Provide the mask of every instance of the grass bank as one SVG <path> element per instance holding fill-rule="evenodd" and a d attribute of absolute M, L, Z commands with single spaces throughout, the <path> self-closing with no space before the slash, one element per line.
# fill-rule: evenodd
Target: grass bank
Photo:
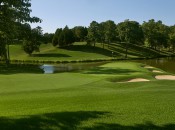
<path fill-rule="evenodd" d="M 97 42 L 96 47 L 90 46 L 86 46 L 86 43 L 80 42 L 78 43 L 74 43 L 74 45 L 64 48 L 58 48 L 54 47 L 50 44 L 42 44 L 40 48 L 40 52 L 36 52 L 31 56 L 27 56 L 29 55 L 25 54 L 21 47 L 21 45 L 11 45 L 10 48 L 10 56 L 11 62 L 18 63 L 18 62 L 33 63 L 68 63 L 73 62 L 71 63 L 80 62 L 84 62 L 105 61 L 109 61 L 120 60 L 125 59 L 125 49 L 123 44 L 115 43 L 111 43 L 109 47 L 105 44 L 104 50 L 102 44 L 98 43 Z M 143 46 L 139 46 L 130 44 L 129 47 L 130 45 L 128 52 L 128 59 L 136 59 L 153 58 L 158 57 L 171 56 L 172 54 L 173 53 L 162 51 L 157 51 L 150 49 L 147 48 Z"/>
<path fill-rule="evenodd" d="M 43 74 L 36 69 L 31 69 L 31 71 L 26 71 L 24 66 L 23 69 L 13 66 L 9 71 L 1 65 L 0 74 L 0 126 L 1 130 L 10 130 L 14 129 L 21 130 L 52 130 L 79 129 L 83 130 L 100 129 L 105 130 L 118 129 L 122 130 L 149 129 L 157 130 L 168 129 L 172 130 L 175 129 L 175 115 L 174 111 L 175 105 L 175 81 L 160 80 L 156 80 L 153 73 L 147 69 L 143 68 L 141 64 L 132 62 L 115 62 L 113 63 L 109 63 L 95 68 L 77 72 L 69 72 L 50 74 Z M 123 81 L 134 78 L 141 78 L 139 77 L 145 78 L 150 80 L 150 82 L 130 83 L 120 83 L 117 81 Z"/>

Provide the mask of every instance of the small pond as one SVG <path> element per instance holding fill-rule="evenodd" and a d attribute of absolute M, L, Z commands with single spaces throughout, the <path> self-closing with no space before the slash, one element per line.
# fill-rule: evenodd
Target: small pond
<path fill-rule="evenodd" d="M 76 71 L 88 69 L 92 69 L 93 68 L 104 64 L 108 62 L 93 62 L 91 63 L 75 63 L 71 64 L 73 63 L 62 64 L 58 64 L 54 65 L 46 64 L 40 66 L 41 70 L 42 68 L 45 74 L 49 74 L 61 72 L 67 72 Z"/>
<path fill-rule="evenodd" d="M 44 72 L 46 74 L 56 73 L 63 72 L 80 71 L 80 70 L 91 69 L 95 67 L 97 67 L 104 64 L 109 63 L 110 62 L 93 62 L 91 63 L 73 63 L 57 64 L 53 64 L 55 65 L 49 64 L 45 64 L 40 66 L 40 67 Z M 163 70 L 171 73 L 175 73 L 175 57 L 170 57 L 166 58 L 159 58 L 155 59 L 141 60 L 136 60 L 136 62 L 137 62 L 149 65 L 154 67 L 159 68 Z"/>

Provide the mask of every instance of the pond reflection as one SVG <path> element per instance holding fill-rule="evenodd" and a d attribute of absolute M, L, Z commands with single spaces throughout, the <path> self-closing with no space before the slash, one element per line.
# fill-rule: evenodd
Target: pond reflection
<path fill-rule="evenodd" d="M 44 73 L 46 74 L 50 74 L 54 73 L 54 66 L 52 65 L 47 65 L 45 64 L 43 65 L 39 68 L 43 69 Z"/>
<path fill-rule="evenodd" d="M 142 63 L 155 67 L 159 68 L 163 70 L 171 73 L 175 73 L 175 57 L 170 57 L 166 58 L 160 58 L 156 59 L 142 60 L 136 61 Z"/>
<path fill-rule="evenodd" d="M 104 64 L 108 62 L 94 62 L 92 63 L 77 63 L 71 64 L 67 63 L 69 64 L 65 64 L 49 65 L 45 64 L 39 67 L 44 71 L 45 74 L 49 74 L 61 72 L 65 72 L 76 71 L 88 69 L 92 69 L 93 68 Z"/>

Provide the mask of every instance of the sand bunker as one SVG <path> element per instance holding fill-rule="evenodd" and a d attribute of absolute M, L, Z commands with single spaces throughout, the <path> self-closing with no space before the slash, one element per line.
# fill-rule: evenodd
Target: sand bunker
<path fill-rule="evenodd" d="M 154 70 L 151 72 L 158 73 L 165 73 L 163 72 L 158 70 Z"/>
<path fill-rule="evenodd" d="M 175 76 L 171 75 L 159 75 L 154 77 L 157 79 L 160 80 L 175 80 Z"/>
<path fill-rule="evenodd" d="M 140 82 L 151 81 L 146 79 L 140 78 L 135 78 L 137 79 L 132 79 L 126 82 Z"/>
<path fill-rule="evenodd" d="M 155 67 L 149 66 L 144 66 L 144 68 L 150 69 Z"/>

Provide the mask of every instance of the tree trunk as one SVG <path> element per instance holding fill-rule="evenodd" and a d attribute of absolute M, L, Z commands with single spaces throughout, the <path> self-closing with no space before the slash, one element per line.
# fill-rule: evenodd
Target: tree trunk
<path fill-rule="evenodd" d="M 9 44 L 7 44 L 7 53 L 8 61 L 10 64 L 10 55 Z"/>
<path fill-rule="evenodd" d="M 128 52 L 128 43 L 125 43 L 125 58 L 127 58 Z"/>
<path fill-rule="evenodd" d="M 110 40 L 108 40 L 108 47 L 109 49 Z"/>
<path fill-rule="evenodd" d="M 7 48 L 5 53 L 5 57 L 6 65 L 8 66 L 10 63 L 10 59 L 9 48 L 9 44 L 7 44 Z"/>
<path fill-rule="evenodd" d="M 95 46 L 95 41 L 94 43 L 94 48 Z"/>

